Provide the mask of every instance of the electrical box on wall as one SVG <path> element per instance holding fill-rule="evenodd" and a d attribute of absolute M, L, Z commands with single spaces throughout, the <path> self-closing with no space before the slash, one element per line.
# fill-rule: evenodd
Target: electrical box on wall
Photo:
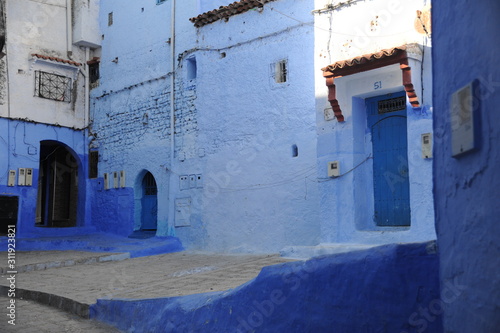
<path fill-rule="evenodd" d="M 26 186 L 32 186 L 33 180 L 33 169 L 31 168 L 26 168 Z"/>
<path fill-rule="evenodd" d="M 120 186 L 121 188 L 125 188 L 125 179 L 126 181 L 125 175 L 125 171 L 123 170 L 121 171 L 120 172 Z"/>
<path fill-rule="evenodd" d="M 116 172 L 113 172 L 113 186 L 115 189 L 118 188 L 119 181 L 118 176 L 118 172 L 114 171 Z"/>
<path fill-rule="evenodd" d="M 103 176 L 103 183 L 104 183 L 103 185 L 105 190 L 108 190 L 109 188 L 109 177 L 108 173 L 104 173 Z"/>
<path fill-rule="evenodd" d="M 18 183 L 19 186 L 25 186 L 26 184 L 26 169 L 24 168 L 19 168 Z"/>
<path fill-rule="evenodd" d="M 175 226 L 178 227 L 190 226 L 191 203 L 191 199 L 189 198 L 179 198 L 175 200 Z"/>
<path fill-rule="evenodd" d="M 9 170 L 8 185 L 9 186 L 15 186 L 16 174 L 16 170 Z"/>
<path fill-rule="evenodd" d="M 179 186 L 180 190 L 185 190 L 189 189 L 189 177 L 186 175 L 181 175 L 179 178 Z"/>
<path fill-rule="evenodd" d="M 189 187 L 192 188 L 196 188 L 196 174 L 195 176 L 194 174 L 189 176 Z"/>
<path fill-rule="evenodd" d="M 427 159 L 432 158 L 432 133 L 425 133 L 421 135 L 422 151 L 422 158 Z"/>
<path fill-rule="evenodd" d="M 331 161 L 333 162 L 328 162 L 328 177 L 339 177 L 340 175 L 340 162 L 338 161 Z"/>
<path fill-rule="evenodd" d="M 479 87 L 478 81 L 475 80 L 458 90 L 452 95 L 451 102 L 451 126 L 452 148 L 452 156 L 457 157 L 465 153 L 479 149 L 479 137 L 480 131 L 479 127 L 480 113 L 480 100 L 477 96 Z"/>
<path fill-rule="evenodd" d="M 325 108 L 324 111 L 324 117 L 325 121 L 329 121 L 335 119 L 335 115 L 333 109 L 331 108 Z"/>

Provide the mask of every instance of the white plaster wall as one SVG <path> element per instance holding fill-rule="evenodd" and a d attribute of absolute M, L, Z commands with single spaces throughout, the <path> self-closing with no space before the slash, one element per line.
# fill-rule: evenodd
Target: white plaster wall
<path fill-rule="evenodd" d="M 99 12 L 100 6 L 99 7 L 100 0 L 73 0 L 73 11 L 74 15 L 73 22 L 74 22 L 73 29 L 73 41 L 76 45 L 83 46 L 88 46 L 92 48 L 96 48 L 100 46 L 101 42 L 101 35 L 99 25 L 97 21 L 99 16 Z"/>
<path fill-rule="evenodd" d="M 217 9 L 221 6 L 226 6 L 236 1 L 234 0 L 198 0 L 198 4 L 199 8 L 198 14 L 204 13 L 212 10 Z"/>
<path fill-rule="evenodd" d="M 61 66 L 38 60 L 34 61 L 30 54 L 35 53 L 85 63 L 85 54 L 83 49 L 71 46 L 72 55 L 67 55 L 66 20 L 66 0 L 53 0 L 45 2 L 40 2 L 24 0 L 7 0 L 6 5 L 7 29 L 7 52 L 8 80 L 10 87 L 10 110 L 3 109 L 0 115 L 6 117 L 25 119 L 48 124 L 56 124 L 69 127 L 84 128 L 86 121 L 84 91 L 84 78 L 80 71 L 74 66 Z M 35 79 L 34 70 L 43 70 L 49 72 L 71 77 L 76 83 L 73 89 L 74 93 L 71 103 L 61 102 L 35 97 L 34 92 Z"/>
<path fill-rule="evenodd" d="M 421 157 L 420 134 L 432 131 L 432 111 L 431 98 L 432 94 L 430 46 L 430 39 L 418 33 L 414 28 L 417 9 L 423 10 L 429 1 L 359 1 L 335 10 L 315 15 L 316 35 L 315 41 L 316 87 L 316 113 L 318 137 L 318 177 L 326 180 L 320 184 L 322 242 L 379 243 L 435 239 L 432 194 L 432 160 L 425 160 Z M 423 106 L 422 110 L 408 108 L 408 157 L 410 172 L 410 195 L 412 219 L 410 228 L 376 228 L 373 221 L 373 192 L 372 161 L 368 160 L 360 165 L 371 152 L 371 137 L 366 125 L 366 114 L 362 110 L 365 98 L 403 90 L 401 69 L 395 65 L 335 79 L 338 100 L 346 121 L 340 124 L 336 119 L 327 121 L 324 117 L 324 109 L 330 107 L 327 97 L 328 89 L 320 68 L 339 61 L 402 45 L 408 43 L 418 43 L 424 54 L 414 54 L 410 62 L 413 83 L 420 102 Z M 341 173 L 358 166 L 356 170 L 338 179 L 327 180 L 327 161 L 341 161 Z M 327 1 L 315 1 L 316 9 L 326 8 Z M 381 80 L 383 89 L 374 90 L 374 84 Z"/>
<path fill-rule="evenodd" d="M 202 196 L 202 218 L 206 232 L 206 247 L 212 250 L 238 252 L 265 252 L 276 251 L 287 245 L 313 245 L 319 242 L 318 201 L 315 165 L 316 153 L 313 47 L 314 29 L 310 26 L 312 5 L 309 1 L 279 1 L 266 4 L 263 11 L 254 10 L 228 18 L 228 22 L 218 21 L 198 29 L 199 50 L 196 54 L 199 72 L 197 84 L 200 132 L 199 142 L 206 155 L 203 159 L 204 185 Z M 289 81 L 282 84 L 275 83 L 271 76 L 271 64 L 283 59 L 288 59 Z M 298 147 L 299 157 L 292 157 L 292 147 L 295 143 Z M 190 232 L 184 228 L 177 234 Z"/>

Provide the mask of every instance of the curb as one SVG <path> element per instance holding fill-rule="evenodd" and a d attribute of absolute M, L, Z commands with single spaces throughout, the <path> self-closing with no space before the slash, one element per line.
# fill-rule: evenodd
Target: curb
<path fill-rule="evenodd" d="M 19 273 L 45 270 L 53 268 L 70 267 L 68 266 L 83 265 L 92 264 L 102 262 L 115 261 L 119 261 L 131 258 L 130 257 L 130 253 L 116 253 L 118 254 L 106 255 L 76 259 L 69 259 L 61 261 L 55 261 L 16 266 L 16 272 Z M 11 269 L 4 267 L 0 267 L 0 275 L 7 274 Z"/>
<path fill-rule="evenodd" d="M 16 288 L 16 299 L 31 300 L 41 304 L 47 305 L 67 312 L 73 314 L 77 315 L 85 319 L 90 319 L 89 312 L 90 305 L 88 304 L 81 303 L 71 299 L 53 294 L 38 291 Z M 3 296 L 7 297 L 9 287 L 5 286 L 0 286 L 0 292 Z"/>

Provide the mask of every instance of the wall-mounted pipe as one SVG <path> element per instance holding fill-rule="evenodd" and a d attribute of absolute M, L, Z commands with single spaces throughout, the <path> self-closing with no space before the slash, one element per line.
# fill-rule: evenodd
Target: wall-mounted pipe
<path fill-rule="evenodd" d="M 84 126 L 86 129 L 90 123 L 90 72 L 88 62 L 90 59 L 90 48 L 86 46 L 85 51 L 85 65 L 84 63 L 85 69 L 85 103 Z"/>
<path fill-rule="evenodd" d="M 66 0 L 66 20 L 67 30 L 66 28 L 67 34 L 67 54 L 70 59 L 72 55 L 73 34 L 72 19 L 72 9 L 73 11 L 72 4 L 72 0 Z"/>
<path fill-rule="evenodd" d="M 175 83 L 175 76 L 176 66 L 175 47 L 176 37 L 175 39 L 176 0 L 171 0 L 171 24 L 170 55 L 171 59 L 170 68 L 170 90 L 171 94 L 170 109 L 170 131 L 171 135 L 170 140 L 170 164 L 169 187 L 169 205 L 168 218 L 169 230 L 172 230 L 174 225 L 174 216 L 175 205 L 173 184 L 175 184 L 174 179 L 175 173 L 173 172 L 175 159 Z"/>

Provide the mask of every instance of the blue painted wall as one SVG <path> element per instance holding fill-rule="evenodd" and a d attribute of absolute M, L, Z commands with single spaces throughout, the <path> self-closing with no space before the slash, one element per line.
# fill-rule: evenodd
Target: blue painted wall
<path fill-rule="evenodd" d="M 271 9 L 249 11 L 198 29 L 188 19 L 198 14 L 197 0 L 177 2 L 176 18 L 175 117 L 171 119 L 172 88 L 170 68 L 171 1 L 156 5 L 154 1 L 142 4 L 115 0 L 102 2 L 100 21 L 103 35 L 100 85 L 91 92 L 93 123 L 90 131 L 96 135 L 91 147 L 99 152 L 99 175 L 124 170 L 126 174 L 126 189 L 97 190 L 92 200 L 94 224 L 102 230 L 125 234 L 141 228 L 141 179 L 147 171 L 152 173 L 158 185 L 158 236 L 178 236 L 187 248 L 237 252 L 276 252 L 288 245 L 316 245 L 319 241 L 318 203 L 315 162 L 314 67 L 313 62 L 314 30 L 307 22 L 311 23 L 310 11 L 315 7 L 308 1 L 277 1 L 271 4 L 285 16 Z M 288 62 L 288 82 L 278 85 L 274 79 L 274 63 L 285 58 Z M 195 185 L 188 180 L 186 188 L 181 183 L 181 178 L 200 174 L 203 180 Z M 190 200 L 190 207 L 180 213 L 175 204 L 177 199 Z M 293 12 L 304 24 L 286 17 Z M 108 15 L 113 11 L 114 23 L 108 26 Z M 195 60 L 197 69 L 195 78 L 190 69 Z M 293 157 L 292 148 L 296 144 L 299 156 Z M 97 181 L 92 183 L 94 189 L 100 187 Z M 117 207 L 119 202 L 123 203 L 123 209 Z"/>
<path fill-rule="evenodd" d="M 90 207 L 86 204 L 89 194 L 87 190 L 88 165 L 87 156 L 87 143 L 85 131 L 81 130 L 74 130 L 69 128 L 0 118 L 0 195 L 13 196 L 19 197 L 19 212 L 17 230 L 18 236 L 37 235 L 49 235 L 53 232 L 52 228 L 41 228 L 35 227 L 35 221 L 37 198 L 40 154 L 40 142 L 44 140 L 54 140 L 64 145 L 76 155 L 79 171 L 78 175 L 79 187 L 78 204 L 77 227 L 90 227 Z M 33 168 L 33 186 L 17 186 L 18 180 L 19 168 Z M 16 170 L 16 185 L 12 187 L 7 186 L 9 170 Z"/>
<path fill-rule="evenodd" d="M 231 17 L 227 22 L 221 20 L 197 29 L 199 51 L 193 52 L 198 64 L 198 76 L 196 80 L 199 134 L 197 147 L 184 140 L 183 151 L 188 155 L 202 149 L 204 156 L 198 162 L 204 176 L 203 190 L 192 194 L 194 202 L 199 202 L 204 234 L 189 238 L 196 228 L 178 228 L 177 234 L 186 246 L 196 246 L 200 239 L 206 249 L 217 251 L 244 252 L 276 252 L 288 245 L 315 245 L 319 243 L 319 200 L 317 188 L 315 163 L 316 151 L 314 71 L 314 30 L 310 13 L 314 8 L 314 2 L 301 0 L 297 1 L 277 1 L 266 4 L 262 10 L 252 10 Z M 282 84 L 275 81 L 275 62 L 287 60 L 287 81 Z M 298 156 L 294 157 L 292 151 L 294 144 L 298 149 Z"/>
<path fill-rule="evenodd" d="M 433 2 L 433 20 L 434 100 L 436 111 L 434 115 L 434 130 L 436 137 L 434 168 L 434 190 L 436 213 L 436 223 L 440 253 L 441 286 L 456 284 L 461 287 L 459 296 L 445 303 L 444 326 L 446 332 L 497 332 L 500 325 L 500 252 L 498 247 L 500 231 L 499 215 L 500 177 L 498 170 L 500 163 L 500 114 L 497 109 L 500 104 L 500 67 L 497 62 L 500 51 L 500 2 L 493 0 L 474 2 L 463 0 Z M 451 94 L 471 81 L 479 79 L 479 89 L 474 92 L 474 100 L 480 103 L 481 137 L 480 150 L 460 158 L 451 158 L 451 128 L 455 125 L 450 116 L 450 104 Z"/>
<path fill-rule="evenodd" d="M 428 4 L 426 0 L 404 1 L 359 1 L 355 6 L 339 2 L 339 9 L 314 15 L 316 26 L 322 28 L 315 30 L 316 96 L 317 142 L 317 163 L 320 198 L 321 243 L 345 243 L 378 244 L 397 242 L 427 241 L 435 238 L 432 190 L 432 159 L 423 159 L 421 151 L 421 134 L 432 132 L 432 77 L 431 38 L 415 30 L 415 11 L 424 9 Z M 418 44 L 418 48 L 408 48 L 409 63 L 412 81 L 421 108 L 413 108 L 407 101 L 407 154 L 400 157 L 408 163 L 409 171 L 405 177 L 409 183 L 411 222 L 409 227 L 397 227 L 377 226 L 374 217 L 375 208 L 372 133 L 367 121 L 365 99 L 404 91 L 400 65 L 391 65 L 334 79 L 336 96 L 345 118 L 344 123 L 324 116 L 326 111 L 331 110 L 326 82 L 320 69 L 337 62 L 408 44 Z M 341 178 L 328 178 L 328 162 L 339 161 Z M 346 37 L 354 31 L 356 36 Z M 390 181 L 385 174 L 379 175 Z M 334 33 L 328 33 L 330 28 Z"/>
<path fill-rule="evenodd" d="M 94 138 L 90 148 L 99 152 L 99 179 L 91 182 L 94 193 L 92 200 L 93 214 L 93 223 L 102 231 L 128 235 L 141 228 L 141 213 L 142 179 L 146 172 L 152 172 L 158 187 L 158 236 L 175 235 L 173 221 L 169 220 L 174 200 L 170 200 L 172 185 L 178 189 L 179 170 L 171 164 L 170 139 L 172 135 L 170 126 L 171 86 L 170 78 L 171 22 L 171 1 L 157 5 L 155 0 L 143 3 L 116 1 L 101 1 L 100 25 L 103 36 L 99 86 L 91 91 L 93 125 L 91 129 Z M 191 141 L 197 130 L 195 101 L 197 92 L 184 85 L 184 76 L 180 75 L 176 82 L 176 125 L 175 130 L 176 142 Z M 187 18 L 197 15 L 196 1 L 179 3 L 176 13 L 176 48 L 179 53 L 190 48 L 197 38 L 186 34 L 185 27 L 189 27 L 192 35 L 196 32 Z M 111 181 L 109 190 L 104 189 L 103 174 L 123 171 L 126 175 L 125 188 L 114 189 Z M 108 16 L 113 12 L 113 24 L 108 26 Z M 175 68 L 178 74 L 184 73 L 181 68 Z M 175 152 L 176 156 L 180 146 L 175 146 Z M 189 173 L 200 173 L 190 169 Z"/>
<path fill-rule="evenodd" d="M 233 290 L 180 297 L 139 300 L 98 300 L 96 304 L 91 306 L 91 317 L 114 325 L 127 332 L 330 332 L 377 332 L 392 333 L 441 332 L 441 303 L 439 299 L 438 256 L 435 250 L 435 243 L 397 245 L 389 245 L 370 250 L 320 257 L 303 262 L 295 262 L 265 267 L 255 279 Z"/>

